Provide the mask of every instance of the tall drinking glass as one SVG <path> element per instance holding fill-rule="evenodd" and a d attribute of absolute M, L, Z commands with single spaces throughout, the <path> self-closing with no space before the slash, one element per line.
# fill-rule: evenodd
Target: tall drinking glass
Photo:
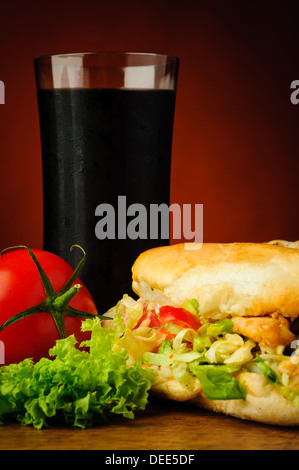
<path fill-rule="evenodd" d="M 157 54 L 133 53 L 75 53 L 40 57 L 34 60 L 38 97 L 42 152 L 44 215 L 43 225 L 44 249 L 57 254 L 74 266 L 79 262 L 80 253 L 70 252 L 71 245 L 79 244 L 87 253 L 86 264 L 80 277 L 92 294 L 100 314 L 111 307 L 126 293 L 131 294 L 131 267 L 139 252 L 168 242 L 160 238 L 151 238 L 149 229 L 146 236 L 138 234 L 138 226 L 129 236 L 126 227 L 130 223 L 138 225 L 137 219 L 133 217 L 135 204 L 141 204 L 148 212 L 152 204 L 169 203 L 171 155 L 174 112 L 179 59 L 173 56 Z"/>

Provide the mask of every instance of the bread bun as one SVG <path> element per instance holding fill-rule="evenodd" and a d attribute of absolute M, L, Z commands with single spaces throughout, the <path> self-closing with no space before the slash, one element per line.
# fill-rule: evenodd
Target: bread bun
<path fill-rule="evenodd" d="M 190 390 L 183 386 L 177 381 L 173 379 L 159 381 L 159 373 L 157 382 L 153 384 L 151 392 L 158 397 L 166 399 L 194 404 L 200 408 L 246 420 L 254 421 L 271 425 L 286 426 L 299 426 L 299 408 L 291 405 L 289 401 L 282 396 L 267 380 L 263 375 L 251 372 L 241 372 L 237 377 L 246 387 L 247 393 L 245 399 L 231 400 L 208 400 L 203 394 L 201 390 L 200 383 L 197 387 L 193 385 Z"/>
<path fill-rule="evenodd" d="M 299 249 L 299 240 L 297 241 L 289 241 L 277 239 L 278 240 L 272 240 L 266 243 L 270 244 L 287 247 L 295 249 Z"/>
<path fill-rule="evenodd" d="M 240 243 L 220 244 L 215 243 L 193 244 L 179 244 L 151 249 L 141 254 L 132 266 L 133 289 L 139 296 L 141 283 L 145 282 L 168 297 L 172 304 L 179 306 L 187 299 L 196 298 L 199 302 L 199 316 L 208 320 L 216 321 L 235 316 L 261 316 L 276 312 L 291 319 L 298 317 L 299 307 L 299 250 L 277 244 Z"/>
<path fill-rule="evenodd" d="M 152 295 L 156 298 L 178 307 L 182 305 L 186 299 L 197 299 L 199 306 L 198 314 L 203 321 L 219 321 L 231 317 L 241 327 L 243 322 L 250 322 L 256 326 L 258 322 L 262 324 L 259 331 L 263 339 L 269 336 L 271 341 L 275 335 L 279 347 L 290 343 L 283 341 L 282 330 L 276 330 L 273 325 L 288 324 L 287 318 L 292 321 L 298 317 L 299 307 L 299 242 L 289 242 L 282 240 L 273 240 L 264 244 L 246 243 L 215 244 L 211 243 L 197 244 L 180 244 L 148 250 L 139 256 L 132 268 L 133 290 L 142 298 L 149 300 L 147 296 Z M 282 389 L 269 382 L 265 375 L 241 368 L 235 375 L 236 379 L 244 384 L 247 392 L 245 399 L 209 400 L 205 397 L 199 380 L 195 376 L 187 388 L 174 379 L 170 369 L 153 367 L 157 378 L 152 387 L 152 392 L 161 397 L 177 401 L 187 401 L 202 408 L 240 418 L 275 425 L 291 426 L 299 425 L 299 407 L 293 406 L 290 401 L 281 394 Z M 295 387 L 298 382 L 297 378 L 299 363 L 292 364 Z M 289 339 L 296 337 L 287 329 Z"/>

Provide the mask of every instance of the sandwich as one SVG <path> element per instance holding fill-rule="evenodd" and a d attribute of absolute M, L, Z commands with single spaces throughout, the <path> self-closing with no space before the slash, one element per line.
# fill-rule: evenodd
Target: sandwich
<path fill-rule="evenodd" d="M 181 402 L 189 402 L 202 408 L 240 418 L 273 425 L 292 426 L 299 425 L 299 243 L 274 240 L 268 243 L 227 243 L 179 244 L 151 249 L 141 254 L 132 267 L 132 287 L 138 299 L 125 295 L 108 313 L 114 317 L 112 323 L 122 327 L 122 332 L 114 348 L 123 349 L 127 351 L 129 361 L 141 361 L 144 368 L 152 368 L 154 377 L 151 392 L 161 397 Z"/>

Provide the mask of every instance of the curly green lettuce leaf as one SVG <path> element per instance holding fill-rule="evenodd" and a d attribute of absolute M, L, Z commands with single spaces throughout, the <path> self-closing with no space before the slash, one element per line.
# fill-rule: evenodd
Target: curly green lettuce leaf
<path fill-rule="evenodd" d="M 91 332 L 91 338 L 84 343 L 88 350 L 84 350 L 76 348 L 76 340 L 73 335 L 57 341 L 55 346 L 49 352 L 53 359 L 43 358 L 35 364 L 29 359 L 0 368 L 0 424 L 12 419 L 19 421 L 24 425 L 32 425 L 38 429 L 51 426 L 53 422 L 59 420 L 70 425 L 82 428 L 107 421 L 110 415 L 117 414 L 130 419 L 134 419 L 134 413 L 137 409 L 144 410 L 147 404 L 148 394 L 153 378 L 153 372 L 148 369 L 143 369 L 140 361 L 136 361 L 131 367 L 127 367 L 127 354 L 125 350 L 113 351 L 113 346 L 121 334 L 118 328 L 102 328 L 99 318 L 82 321 L 82 330 Z"/>

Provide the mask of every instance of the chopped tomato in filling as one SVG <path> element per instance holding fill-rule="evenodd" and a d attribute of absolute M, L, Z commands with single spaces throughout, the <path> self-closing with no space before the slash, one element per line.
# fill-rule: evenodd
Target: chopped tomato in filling
<path fill-rule="evenodd" d="M 144 312 L 141 318 L 135 327 L 136 328 L 146 321 L 147 325 L 152 328 L 161 328 L 162 333 L 167 333 L 170 337 L 174 337 L 167 330 L 162 328 L 164 326 L 168 323 L 173 323 L 178 325 L 184 328 L 191 328 L 197 331 L 200 328 L 201 324 L 197 317 L 195 315 L 183 308 L 179 308 L 167 306 L 158 307 L 154 305 L 149 308 L 150 304 L 144 304 Z"/>

